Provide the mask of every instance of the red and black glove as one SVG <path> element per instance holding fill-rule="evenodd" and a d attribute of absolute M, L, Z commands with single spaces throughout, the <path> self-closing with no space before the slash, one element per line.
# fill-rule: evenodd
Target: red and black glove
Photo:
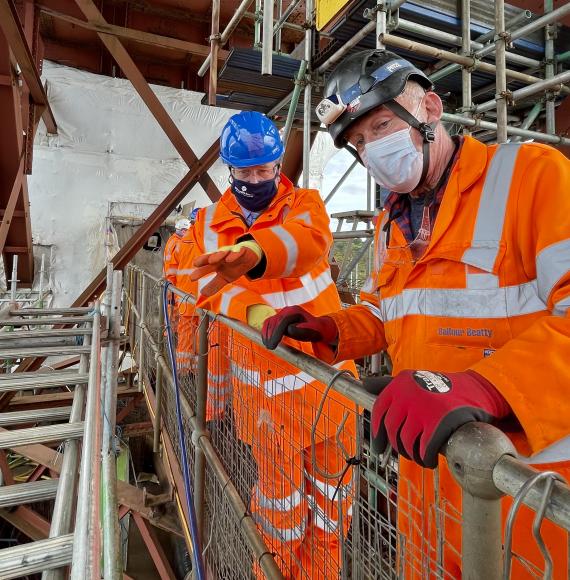
<path fill-rule="evenodd" d="M 438 463 L 438 453 L 456 429 L 467 422 L 478 421 L 489 423 L 507 416 L 511 412 L 508 403 L 489 381 L 474 371 L 446 374 L 427 371 L 404 370 L 397 375 L 379 395 L 374 404 L 372 412 L 372 450 L 378 453 L 384 452 L 389 441 L 395 450 L 407 459 L 412 459 L 425 468 L 435 468 Z"/>
<path fill-rule="evenodd" d="M 315 317 L 298 305 L 284 308 L 274 316 L 265 320 L 262 330 L 262 340 L 267 349 L 274 350 L 285 335 L 301 342 L 322 342 L 330 344 L 338 339 L 338 329 L 333 319 L 327 316 Z"/>

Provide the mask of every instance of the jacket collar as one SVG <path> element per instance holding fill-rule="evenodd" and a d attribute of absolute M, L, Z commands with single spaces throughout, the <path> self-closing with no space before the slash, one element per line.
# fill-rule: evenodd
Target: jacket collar
<path fill-rule="evenodd" d="M 237 218 L 241 221 L 241 217 L 243 213 L 241 208 L 230 188 L 227 188 L 217 203 L 217 207 L 211 225 L 214 229 L 218 230 Z M 282 173 L 277 192 L 275 196 L 268 207 L 262 211 L 258 220 L 270 220 L 278 214 L 283 206 L 292 204 L 295 192 L 295 188 L 292 182 Z"/>

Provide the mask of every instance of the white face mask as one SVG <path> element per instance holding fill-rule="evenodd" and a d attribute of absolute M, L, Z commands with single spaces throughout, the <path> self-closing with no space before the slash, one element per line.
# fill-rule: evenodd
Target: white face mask
<path fill-rule="evenodd" d="M 398 131 L 387 136 L 366 144 L 362 157 L 364 163 L 370 174 L 380 186 L 397 193 L 407 193 L 413 191 L 420 181 L 423 167 L 423 154 L 417 151 L 411 137 L 411 128 Z"/>

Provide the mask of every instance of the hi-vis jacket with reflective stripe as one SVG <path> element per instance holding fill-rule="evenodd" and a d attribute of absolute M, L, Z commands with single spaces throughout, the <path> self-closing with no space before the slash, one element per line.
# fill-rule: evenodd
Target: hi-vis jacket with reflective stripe
<path fill-rule="evenodd" d="M 452 170 L 433 229 L 432 238 L 424 255 L 414 264 L 404 238 L 394 221 L 386 248 L 385 215 L 380 214 L 376 228 L 376 270 L 361 293 L 362 303 L 333 315 L 341 334 L 335 358 L 341 360 L 387 349 L 392 359 L 394 374 L 406 368 L 451 372 L 472 369 L 484 376 L 505 396 L 521 426 L 511 436 L 519 452 L 541 469 L 554 469 L 570 477 L 570 256 L 570 161 L 557 151 L 543 144 L 508 144 L 488 147 L 466 136 L 459 157 Z M 421 546 L 431 531 L 417 519 L 443 502 L 461 512 L 461 493 L 441 457 L 439 477 L 402 458 L 400 465 L 399 496 L 415 495 L 416 499 L 399 507 L 399 526 L 409 546 Z M 543 560 L 532 534 L 532 515 L 523 509 L 515 525 L 514 550 L 543 569 Z M 541 530 L 554 558 L 554 578 L 566 578 L 566 550 L 569 542 L 547 521 Z M 460 577 L 461 533 L 458 525 L 446 525 L 444 567 L 451 577 Z M 526 578 L 530 576 L 517 561 L 514 565 L 512 578 Z M 321 357 L 334 361 L 328 350 L 317 348 Z M 408 571 L 407 577 L 428 577 L 422 572 Z"/>
<path fill-rule="evenodd" d="M 164 250 L 163 265 L 165 278 L 174 285 L 176 285 L 176 276 L 177 268 L 175 264 L 177 247 L 182 238 L 182 237 L 175 233 L 170 236 L 165 245 Z"/>
<path fill-rule="evenodd" d="M 541 144 L 486 146 L 471 138 L 466 138 L 458 161 L 453 168 L 435 224 L 432 239 L 423 257 L 415 264 L 408 258 L 405 239 L 393 222 L 387 249 L 383 251 L 387 216 L 380 214 L 376 230 L 376 247 L 379 270 L 371 277 L 362 293 L 363 303 L 333 315 L 341 331 L 337 359 L 351 358 L 388 348 L 396 373 L 409 367 L 452 372 L 471 368 L 486 377 L 506 398 L 522 426 L 522 433 L 514 437 L 519 450 L 528 456 L 568 437 L 562 457 L 570 458 L 570 322 L 570 161 L 559 152 Z"/>
<path fill-rule="evenodd" d="M 194 228 L 183 238 L 177 276 L 178 287 L 195 294 L 197 287 L 188 280 L 192 265 L 185 255 L 195 256 L 216 250 L 220 247 L 233 244 L 247 234 L 259 244 L 265 255 L 266 267 L 260 278 L 253 280 L 243 277 L 214 296 L 206 300 L 200 298 L 199 305 L 246 323 L 248 306 L 256 304 L 267 304 L 278 310 L 288 305 L 300 305 L 318 316 L 339 309 L 340 301 L 330 271 L 327 256 L 332 241 L 327 214 L 318 192 L 314 190 L 296 189 L 288 179 L 282 175 L 277 194 L 271 204 L 249 228 L 246 223 L 240 207 L 229 188 L 218 202 L 200 210 Z M 211 279 L 212 275 L 199 280 L 198 288 L 202 287 Z"/>

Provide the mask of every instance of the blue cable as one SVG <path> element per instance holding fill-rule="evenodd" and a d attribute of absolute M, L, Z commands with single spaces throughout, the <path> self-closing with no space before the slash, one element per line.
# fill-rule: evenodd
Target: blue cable
<path fill-rule="evenodd" d="M 174 380 L 175 390 L 176 408 L 179 442 L 181 453 L 186 502 L 190 519 L 190 532 L 196 575 L 197 580 L 206 580 L 199 537 L 198 525 L 192 493 L 188 462 L 186 444 L 184 436 L 180 398 L 180 391 L 172 338 L 172 331 L 168 311 L 168 287 L 171 285 L 167 282 L 164 286 L 163 291 L 163 308 L 167 334 L 168 351 Z"/>

